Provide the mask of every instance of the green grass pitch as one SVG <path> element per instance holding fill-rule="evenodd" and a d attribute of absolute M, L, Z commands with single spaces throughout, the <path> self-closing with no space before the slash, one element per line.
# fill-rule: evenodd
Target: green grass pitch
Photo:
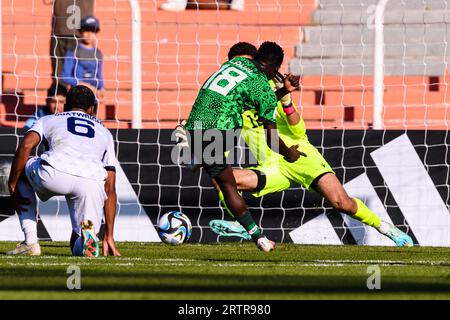
<path fill-rule="evenodd" d="M 124 257 L 78 258 L 69 256 L 68 244 L 59 242 L 41 242 L 43 255 L 39 257 L 13 257 L 3 254 L 14 246 L 14 242 L 0 242 L 0 299 L 208 299 L 430 299 L 450 299 L 450 248 L 436 248 L 418 247 L 412 248 L 345 246 L 312 246 L 289 244 L 279 244 L 276 251 L 268 253 L 261 252 L 251 243 L 201 244 L 186 244 L 174 247 L 163 244 L 123 243 L 117 244 Z M 378 265 L 381 272 L 381 290 L 371 290 L 367 289 L 368 270 L 369 265 Z M 68 290 L 66 285 L 69 275 L 66 270 L 72 265 L 79 266 L 81 273 L 81 290 Z"/>

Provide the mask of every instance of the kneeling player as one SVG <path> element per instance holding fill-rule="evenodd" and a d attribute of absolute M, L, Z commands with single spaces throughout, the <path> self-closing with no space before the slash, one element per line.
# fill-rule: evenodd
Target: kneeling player
<path fill-rule="evenodd" d="M 70 244 L 74 256 L 99 256 L 99 245 L 95 231 L 100 229 L 104 207 L 106 227 L 103 243 L 103 254 L 120 255 L 114 244 L 113 232 L 117 198 L 115 188 L 115 170 L 116 162 L 112 135 L 95 116 L 96 110 L 96 99 L 94 94 L 89 88 L 80 85 L 71 88 L 66 97 L 65 112 L 40 118 L 25 135 L 15 154 L 8 183 L 9 190 L 15 205 L 26 240 L 7 254 L 41 255 L 41 251 L 37 236 L 36 208 L 37 204 L 36 193 L 43 202 L 54 196 L 65 196 L 68 205 L 73 229 Z M 40 144 L 43 141 L 46 150 L 41 156 L 28 159 L 32 150 Z"/>

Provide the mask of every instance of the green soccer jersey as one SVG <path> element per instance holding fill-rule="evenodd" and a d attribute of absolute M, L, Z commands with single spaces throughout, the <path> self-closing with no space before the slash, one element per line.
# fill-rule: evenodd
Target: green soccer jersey
<path fill-rule="evenodd" d="M 277 105 L 277 98 L 270 86 L 264 73 L 260 71 L 252 61 L 246 58 L 238 57 L 224 63 L 219 70 L 209 77 L 200 90 L 189 116 L 186 126 L 187 130 L 205 130 L 209 129 L 230 130 L 242 127 L 242 114 L 245 110 L 254 109 L 260 118 L 274 123 L 274 112 Z"/>

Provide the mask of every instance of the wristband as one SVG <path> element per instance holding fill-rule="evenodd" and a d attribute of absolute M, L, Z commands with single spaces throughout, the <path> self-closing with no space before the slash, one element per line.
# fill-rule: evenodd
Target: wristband
<path fill-rule="evenodd" d="M 295 111 L 296 113 L 296 110 L 292 103 L 291 103 L 287 106 L 283 106 L 283 110 L 287 116 L 288 116 L 294 113 Z"/>

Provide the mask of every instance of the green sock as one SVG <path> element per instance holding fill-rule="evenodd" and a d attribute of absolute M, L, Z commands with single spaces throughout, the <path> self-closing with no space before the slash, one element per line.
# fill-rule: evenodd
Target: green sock
<path fill-rule="evenodd" d="M 357 206 L 357 211 L 352 217 L 358 220 L 367 225 L 377 228 L 380 226 L 381 220 L 378 216 L 367 207 L 360 199 L 354 198 L 356 202 Z"/>
<path fill-rule="evenodd" d="M 231 217 L 239 222 L 251 236 L 253 240 L 256 240 L 262 236 L 261 230 L 256 224 L 250 213 L 250 212 L 247 211 L 244 215 L 239 218 L 236 219 L 234 215 L 228 207 L 225 201 L 225 199 L 222 191 L 219 191 L 219 196 L 220 200 L 226 211 Z"/>
<path fill-rule="evenodd" d="M 246 211 L 244 214 L 236 219 L 247 231 L 250 235 L 254 241 L 258 240 L 262 235 L 261 229 L 257 226 L 254 220 L 249 211 Z"/>

